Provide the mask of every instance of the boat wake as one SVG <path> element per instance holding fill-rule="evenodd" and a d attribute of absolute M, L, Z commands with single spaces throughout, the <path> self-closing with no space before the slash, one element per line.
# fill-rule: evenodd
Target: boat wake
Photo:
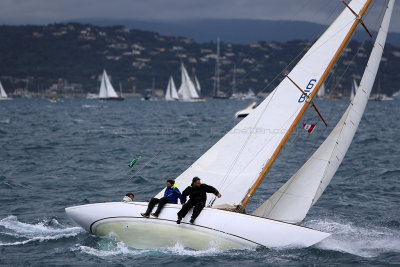
<path fill-rule="evenodd" d="M 307 226 L 317 229 L 323 229 L 328 232 L 332 233 L 332 235 L 316 245 L 317 248 L 325 250 L 332 250 L 351 254 L 366 258 L 376 257 L 385 253 L 400 252 L 400 231 L 397 229 L 393 229 L 383 226 L 372 225 L 358 226 L 353 223 L 345 222 L 337 222 L 326 220 L 315 220 L 307 222 Z"/>
<path fill-rule="evenodd" d="M 205 250 L 193 250 L 189 248 L 183 246 L 182 244 L 178 243 L 171 247 L 162 248 L 156 249 L 138 249 L 132 248 L 128 246 L 124 243 L 112 238 L 108 237 L 103 237 L 93 246 L 87 246 L 79 244 L 70 250 L 76 251 L 94 256 L 101 257 L 124 256 L 161 256 L 165 255 L 169 257 L 172 255 L 179 256 L 190 256 L 194 257 L 215 256 L 223 254 L 226 255 L 227 251 L 218 249 L 217 245 L 216 243 L 214 247 L 211 243 L 209 248 Z M 231 251 L 254 250 L 256 249 L 249 249 L 236 249 Z"/>
<path fill-rule="evenodd" d="M 56 219 L 45 219 L 40 222 L 35 224 L 31 224 L 20 222 L 16 216 L 9 216 L 0 220 L 0 246 L 11 246 L 22 245 L 33 242 L 42 242 L 50 240 L 56 240 L 76 236 L 85 231 L 79 227 L 71 227 L 67 228 L 59 223 Z"/>

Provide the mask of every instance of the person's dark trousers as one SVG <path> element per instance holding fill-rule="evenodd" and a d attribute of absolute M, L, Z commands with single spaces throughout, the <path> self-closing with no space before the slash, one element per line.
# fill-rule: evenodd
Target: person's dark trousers
<path fill-rule="evenodd" d="M 149 215 L 152 210 L 153 210 L 154 206 L 158 203 L 158 207 L 155 213 L 158 214 L 159 214 L 161 210 L 165 205 L 165 204 L 169 203 L 167 199 L 165 198 L 157 199 L 159 198 L 152 198 L 149 203 L 146 213 L 146 215 Z"/>
<path fill-rule="evenodd" d="M 203 202 L 195 202 L 195 203 L 190 199 L 189 199 L 178 213 L 178 217 L 184 218 L 188 212 L 193 206 L 194 208 L 192 216 L 192 219 L 196 219 L 201 212 L 204 207 L 205 207 L 205 203 Z"/>

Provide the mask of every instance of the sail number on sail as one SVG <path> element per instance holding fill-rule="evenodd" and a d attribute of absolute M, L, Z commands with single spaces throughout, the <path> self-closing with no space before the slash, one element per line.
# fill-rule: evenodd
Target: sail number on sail
<path fill-rule="evenodd" d="M 313 88 L 317 81 L 316 79 L 311 79 L 306 88 L 304 91 L 307 95 L 307 96 L 310 95 L 311 91 L 312 87 Z M 307 97 L 303 94 L 302 93 L 298 101 L 299 103 L 303 103 L 306 98 Z"/>

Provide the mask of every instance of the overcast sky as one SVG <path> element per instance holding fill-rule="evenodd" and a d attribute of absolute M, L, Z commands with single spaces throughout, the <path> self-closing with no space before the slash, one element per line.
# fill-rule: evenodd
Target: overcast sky
<path fill-rule="evenodd" d="M 340 0 L 0 0 L 0 24 L 44 24 L 86 18 L 123 19 L 162 20 L 198 18 L 235 18 L 281 20 L 298 20 L 329 24 L 344 7 Z M 400 0 L 395 3 L 395 9 L 393 13 L 390 31 L 400 32 Z M 370 23 L 374 24 L 381 11 L 386 0 L 376 0 L 369 15 Z"/>

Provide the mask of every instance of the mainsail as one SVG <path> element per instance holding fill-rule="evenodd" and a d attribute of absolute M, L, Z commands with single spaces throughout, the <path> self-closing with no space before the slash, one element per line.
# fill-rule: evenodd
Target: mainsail
<path fill-rule="evenodd" d="M 297 86 L 286 77 L 273 91 L 255 110 L 232 129 L 176 179 L 177 186 L 182 187 L 190 185 L 193 176 L 199 176 L 203 182 L 216 186 L 223 196 L 218 199 L 211 199 L 214 207 L 228 206 L 233 207 L 242 204 L 245 197 L 249 195 L 249 190 L 254 186 L 265 166 L 273 162 L 272 156 L 278 151 L 286 135 L 295 123 L 296 118 L 308 105 L 305 96 L 298 90 Z M 355 16 L 347 7 L 326 31 L 310 49 L 288 75 L 293 81 L 309 95 L 313 97 L 346 44 L 358 23 Z M 370 4 L 371 0 L 353 0 L 349 5 L 352 10 L 363 15 Z M 162 196 L 163 190 L 157 196 Z"/>
<path fill-rule="evenodd" d="M 287 222 L 296 223 L 301 222 L 305 217 L 312 205 L 314 205 L 330 182 L 342 161 L 350 145 L 361 119 L 374 83 L 382 55 L 391 16 L 393 8 L 394 0 L 390 0 L 379 32 L 358 90 L 353 100 L 336 126 L 327 138 L 305 164 L 276 192 L 253 213 L 255 215 Z"/>
<path fill-rule="evenodd" d="M 195 87 L 188 74 L 186 69 L 182 62 L 181 67 L 181 85 L 178 91 L 179 98 L 183 100 L 184 101 L 188 101 L 192 99 L 199 99 L 199 95 L 196 91 Z"/>
<path fill-rule="evenodd" d="M 178 93 L 177 93 L 175 84 L 172 76 L 170 76 L 170 77 L 167 88 L 165 96 L 165 99 L 168 101 L 178 100 L 179 98 Z"/>
<path fill-rule="evenodd" d="M 9 98 L 8 97 L 1 83 L 1 80 L 0 82 L 0 98 L 7 99 L 5 98 Z"/>
<path fill-rule="evenodd" d="M 99 98 L 101 99 L 114 98 L 118 98 L 118 96 L 110 82 L 106 72 L 105 69 L 103 72 L 99 94 Z"/>

